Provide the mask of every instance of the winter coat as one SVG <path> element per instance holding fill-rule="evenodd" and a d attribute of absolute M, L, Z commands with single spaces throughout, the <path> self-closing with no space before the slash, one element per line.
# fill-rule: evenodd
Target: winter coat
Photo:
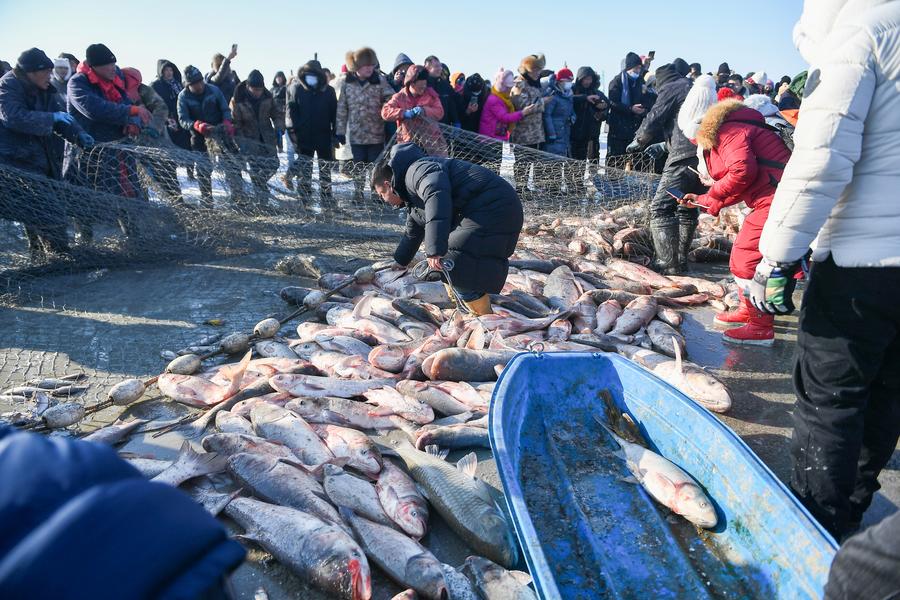
<path fill-rule="evenodd" d="M 400 264 L 407 265 L 422 244 L 427 256 L 446 256 L 456 262 L 451 275 L 454 285 L 463 290 L 498 294 L 505 283 L 508 271 L 508 258 L 514 251 L 523 221 L 522 206 L 512 186 L 493 171 L 463 160 L 428 157 L 415 144 L 398 144 L 391 149 L 388 160 L 393 172 L 393 188 L 406 204 L 409 211 L 405 232 L 394 254 L 394 259 Z"/>
<path fill-rule="evenodd" d="M 354 144 L 383 144 L 385 140 L 384 120 L 380 117 L 383 104 L 394 94 L 393 88 L 384 75 L 375 70 L 368 80 L 361 80 L 355 73 L 349 72 L 343 79 L 338 89 L 337 95 L 338 99 L 336 125 L 338 134 L 346 135 Z"/>
<path fill-rule="evenodd" d="M 277 71 L 273 80 L 272 85 L 269 91 L 270 91 L 275 101 L 276 106 L 284 113 L 286 102 L 287 78 L 283 71 Z M 279 76 L 284 77 L 285 79 L 285 84 L 281 85 L 277 84 L 276 82 Z"/>
<path fill-rule="evenodd" d="M 206 83 L 213 84 L 219 88 L 227 102 L 231 102 L 230 101 L 237 86 L 240 82 L 240 78 L 231 68 L 230 60 L 227 57 L 222 63 L 217 71 L 210 71 L 205 76 Z"/>
<path fill-rule="evenodd" d="M 545 142 L 543 115 L 545 108 L 542 104 L 537 111 L 522 118 L 510 135 L 510 143 L 534 146 Z M 526 106 L 537 103 L 544 95 L 539 82 L 535 82 L 526 75 L 520 75 L 510 95 L 514 106 L 517 111 L 523 110 Z"/>
<path fill-rule="evenodd" d="M 174 120 L 174 127 L 169 128 L 168 133 L 171 140 L 179 147 L 185 149 L 190 149 L 190 133 L 184 129 L 178 121 L 177 115 L 178 111 L 177 106 L 179 93 L 183 89 L 181 73 L 175 64 L 165 59 L 159 59 L 157 66 L 157 78 L 152 82 L 151 87 L 162 99 L 166 105 L 170 119 Z M 163 79 L 162 72 L 165 66 L 171 67 L 173 72 L 173 84 Z"/>
<path fill-rule="evenodd" d="M 171 147 L 167 124 L 169 117 L 169 111 L 165 102 L 151 87 L 141 83 L 138 87 L 138 92 L 140 99 L 140 104 L 146 108 L 152 115 L 151 121 L 143 130 L 137 141 L 138 145 Z M 148 132 L 149 128 L 153 130 L 155 134 Z"/>
<path fill-rule="evenodd" d="M 480 128 L 481 116 L 488 97 L 490 96 L 490 86 L 485 83 L 483 79 L 479 76 L 472 75 L 467 78 L 464 84 L 463 92 L 457 95 L 457 109 L 460 119 L 462 129 L 473 132 L 478 132 Z M 470 114 L 467 114 L 467 109 L 473 97 L 478 108 Z"/>
<path fill-rule="evenodd" d="M 573 100 L 575 120 L 572 126 L 571 141 L 598 140 L 601 130 L 601 124 L 606 118 L 609 108 L 609 102 L 605 94 L 599 91 L 597 74 L 589 67 L 583 67 L 578 70 L 573 88 Z M 597 95 L 605 105 L 602 109 L 588 101 L 587 96 Z M 589 88 L 582 87 L 580 83 L 583 78 L 591 75 L 595 81 Z"/>
<path fill-rule="evenodd" d="M 274 156 L 277 154 L 276 137 L 276 130 L 284 130 L 283 112 L 277 107 L 274 96 L 266 89 L 260 98 L 254 102 L 250 94 L 245 81 L 238 85 L 230 104 L 235 130 L 236 140 L 241 148 L 253 154 L 258 154 Z M 244 145 L 240 142 L 250 142 Z"/>
<path fill-rule="evenodd" d="M 508 107 L 501 98 L 491 93 L 486 101 L 481 118 L 479 132 L 481 135 L 504 141 L 509 140 L 509 124 L 521 121 L 523 117 L 523 113 L 519 111 L 510 112 Z"/>
<path fill-rule="evenodd" d="M 634 139 L 634 135 L 643 120 L 643 115 L 637 115 L 632 112 L 631 107 L 636 104 L 641 104 L 647 109 L 655 98 L 644 90 L 644 84 L 640 77 L 632 79 L 623 71 L 612 79 L 609 84 L 608 95 L 610 102 L 610 110 L 607 120 L 609 131 L 609 137 L 630 142 Z M 630 101 L 628 105 L 623 103 L 623 79 L 629 87 L 630 95 Z"/>
<path fill-rule="evenodd" d="M 778 134 L 768 128 L 762 115 L 757 111 L 747 107 L 737 100 L 729 100 L 717 104 L 710 108 L 704 117 L 697 134 L 698 145 L 703 149 L 707 169 L 715 184 L 698 199 L 698 203 L 709 205 L 708 213 L 716 217 L 722 208 L 742 202 L 752 209 L 768 208 L 791 154 Z"/>
<path fill-rule="evenodd" d="M 202 92 L 198 94 L 191 92 L 189 88 L 184 88 L 178 96 L 177 109 L 179 123 L 186 130 L 191 131 L 195 135 L 194 126 L 195 122 L 200 121 L 214 126 L 219 125 L 226 121 L 232 121 L 232 114 L 224 95 L 215 85 L 205 84 Z"/>
<path fill-rule="evenodd" d="M 443 108 L 443 116 L 440 120 L 442 124 L 454 125 L 460 122 L 459 116 L 457 111 L 458 105 L 457 94 L 447 79 L 428 77 L 428 87 L 434 90 L 439 97 Z"/>
<path fill-rule="evenodd" d="M 56 179 L 61 177 L 64 143 L 57 133 L 74 143 L 82 129 L 78 124 L 67 125 L 60 123 L 54 123 L 52 113 L 65 111 L 53 86 L 46 90 L 39 90 L 24 77 L 18 77 L 15 71 L 10 71 L 0 79 L 0 162 Z"/>
<path fill-rule="evenodd" d="M 543 117 L 546 134 L 546 141 L 544 145 L 544 151 L 568 157 L 571 137 L 571 130 L 574 119 L 574 103 L 571 91 L 566 92 L 555 86 L 550 96 L 551 100 L 544 106 Z"/>
<path fill-rule="evenodd" d="M 658 95 L 651 109 L 646 114 L 634 137 L 644 148 L 650 145 L 662 137 L 665 141 L 668 154 L 667 162 L 671 163 L 694 157 L 696 153 L 696 146 L 688 139 L 677 125 L 678 113 L 693 84 L 690 80 L 680 74 L 673 65 L 665 65 L 656 70 Z"/>
<path fill-rule="evenodd" d="M 106 445 L 85 441 L 47 437 L 0 426 L 0 543 L 0 598 L 61 598 L 73 595 L 71 581 L 78 579 L 78 596 L 93 598 L 177 598 L 220 597 L 222 578 L 242 563 L 246 553 L 239 543 L 230 539 L 225 528 L 195 502 L 171 486 L 148 480 Z M 47 577 L 47 564 L 56 565 L 56 576 Z M 105 567 L 94 569 L 97 560 Z M 156 557 L 149 561 L 140 557 Z"/>
<path fill-rule="evenodd" d="M 337 132 L 336 125 L 337 101 L 335 90 L 329 84 L 323 71 L 309 62 L 298 70 L 297 79 L 289 85 L 286 94 L 286 103 L 285 126 L 289 133 L 293 135 L 298 149 L 313 149 L 332 145 Z M 317 86 L 310 88 L 306 83 L 305 78 L 306 74 L 315 74 L 318 78 Z"/>
<path fill-rule="evenodd" d="M 91 135 L 96 142 L 105 142 L 118 140 L 125 136 L 124 129 L 129 123 L 131 104 L 123 88 L 121 92 L 121 99 L 117 102 L 111 102 L 104 97 L 100 87 L 92 84 L 85 73 L 77 73 L 70 78 L 68 85 L 68 112 L 73 115 L 83 129 Z M 124 81 L 124 76 L 118 68 L 117 75 Z"/>
<path fill-rule="evenodd" d="M 443 107 L 437 94 L 433 89 L 427 88 L 421 96 L 414 96 L 408 92 L 408 87 L 404 87 L 401 91 L 394 94 L 382 108 L 381 116 L 386 121 L 395 121 L 398 126 L 396 137 L 397 142 L 414 142 L 418 144 L 429 154 L 435 156 L 447 156 L 448 150 L 446 142 L 438 124 L 443 116 Z M 403 119 L 403 112 L 420 105 L 425 113 L 411 119 Z"/>

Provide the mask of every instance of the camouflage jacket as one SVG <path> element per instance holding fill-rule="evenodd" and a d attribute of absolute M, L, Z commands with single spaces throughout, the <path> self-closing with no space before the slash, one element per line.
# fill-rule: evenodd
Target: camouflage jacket
<path fill-rule="evenodd" d="M 545 143 L 545 135 L 543 121 L 543 105 L 541 104 L 540 109 L 533 113 L 521 119 L 511 133 L 510 142 L 514 144 L 533 145 Z M 520 75 L 510 93 L 510 98 L 516 110 L 520 111 L 529 105 L 538 102 L 543 96 L 542 88 L 529 85 Z"/>
<path fill-rule="evenodd" d="M 381 114 L 382 106 L 394 94 L 394 90 L 383 75 L 377 72 L 367 80 L 361 81 L 354 73 L 348 73 L 336 90 L 338 96 L 336 130 L 338 134 L 344 134 L 352 144 L 381 144 L 385 142 L 385 126 Z"/>

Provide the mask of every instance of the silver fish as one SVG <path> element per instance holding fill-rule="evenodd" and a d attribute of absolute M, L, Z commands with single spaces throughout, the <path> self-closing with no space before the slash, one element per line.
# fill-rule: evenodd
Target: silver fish
<path fill-rule="evenodd" d="M 99 429 L 84 437 L 82 440 L 111 445 L 117 444 L 125 437 L 138 427 L 148 422 L 148 420 L 133 418 L 128 421 L 118 421 Z"/>
<path fill-rule="evenodd" d="M 335 506 L 349 508 L 358 514 L 374 522 L 393 528 L 395 524 L 385 513 L 378 498 L 374 485 L 351 474 L 340 467 L 328 464 L 323 467 L 323 487 L 327 496 Z"/>
<path fill-rule="evenodd" d="M 267 440 L 280 442 L 290 448 L 300 460 L 304 464 L 314 467 L 334 459 L 334 455 L 305 420 L 290 410 L 269 404 L 264 403 L 254 406 L 251 410 L 251 422 L 256 433 Z"/>
<path fill-rule="evenodd" d="M 482 597 L 488 599 L 521 600 L 538 600 L 538 595 L 528 585 L 531 581 L 531 576 L 526 573 L 517 571 L 509 571 L 485 558 L 476 556 L 469 556 L 462 568 L 462 572 L 469 578 L 475 588 Z"/>
<path fill-rule="evenodd" d="M 201 454 L 194 451 L 191 447 L 190 442 L 185 441 L 176 460 L 164 471 L 151 480 L 168 484 L 176 487 L 187 480 L 204 475 L 221 472 L 225 469 L 227 458 L 218 456 L 214 451 Z"/>

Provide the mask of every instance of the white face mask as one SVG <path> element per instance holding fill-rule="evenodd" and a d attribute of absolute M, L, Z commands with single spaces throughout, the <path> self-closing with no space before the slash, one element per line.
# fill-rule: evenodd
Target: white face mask
<path fill-rule="evenodd" d="M 318 82 L 318 77 L 314 75 L 306 75 L 304 79 L 306 83 L 309 87 L 313 87 L 317 86 Z"/>
<path fill-rule="evenodd" d="M 564 82 L 563 84 L 563 88 L 565 91 L 569 91 L 571 90 L 573 86 L 573 82 Z"/>

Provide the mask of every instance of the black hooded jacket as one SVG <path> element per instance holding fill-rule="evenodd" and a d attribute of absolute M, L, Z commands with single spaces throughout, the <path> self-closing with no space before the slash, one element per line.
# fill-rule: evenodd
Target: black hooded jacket
<path fill-rule="evenodd" d="M 493 171 L 463 160 L 429 157 L 415 144 L 405 143 L 394 146 L 390 151 L 388 162 L 394 172 L 392 185 L 409 210 L 405 232 L 394 254 L 394 259 L 403 266 L 410 262 L 421 245 L 428 256 L 446 256 L 456 262 L 451 277 L 455 286 L 462 290 L 498 294 L 505 282 L 508 270 L 508 258 L 514 252 L 523 221 L 522 206 L 512 186 Z"/>
<path fill-rule="evenodd" d="M 602 121 L 606 119 L 609 107 L 609 101 L 605 94 L 599 91 L 598 78 L 594 70 L 590 67 L 580 67 L 577 73 L 573 88 L 573 98 L 575 121 L 572 127 L 571 138 L 574 141 L 595 140 L 599 139 Z M 581 82 L 584 77 L 593 76 L 593 84 L 589 87 L 584 87 Z M 597 95 L 602 100 L 595 105 L 587 100 L 588 96 Z"/>
<path fill-rule="evenodd" d="M 332 144 L 336 133 L 337 100 L 335 90 L 328 83 L 327 78 L 318 61 L 310 61 L 298 70 L 296 80 L 287 87 L 286 98 L 285 124 L 288 131 L 295 136 L 298 148 L 305 149 L 321 148 Z M 318 83 L 313 87 L 307 85 L 304 77 L 310 73 L 318 77 Z"/>
<path fill-rule="evenodd" d="M 177 115 L 177 101 L 178 93 L 183 89 L 181 72 L 174 63 L 165 59 L 159 59 L 157 65 L 157 78 L 152 82 L 151 86 L 154 90 L 165 102 L 169 111 L 169 115 Z M 167 66 L 171 67 L 173 71 L 173 78 L 178 86 L 173 86 L 170 82 L 163 79 L 163 69 Z"/>
<path fill-rule="evenodd" d="M 644 116 L 633 113 L 631 109 L 632 105 L 641 104 L 647 109 L 655 99 L 653 95 L 645 91 L 644 83 L 641 77 L 632 78 L 623 70 L 609 82 L 609 92 L 610 108 L 607 121 L 609 126 L 609 137 L 617 139 L 631 141 Z M 630 102 L 627 104 L 623 102 L 623 81 L 629 86 L 630 96 Z"/>
<path fill-rule="evenodd" d="M 693 84 L 693 82 L 681 74 L 673 64 L 665 64 L 656 70 L 656 83 L 658 94 L 656 101 L 646 116 L 634 137 L 644 148 L 661 138 L 665 140 L 669 154 L 668 161 L 672 162 L 696 156 L 696 146 L 687 139 L 677 125 L 677 119 L 680 108 Z"/>
<path fill-rule="evenodd" d="M 445 113 L 440 123 L 452 125 L 460 122 L 459 116 L 457 110 L 458 99 L 455 91 L 447 79 L 442 78 L 436 78 L 428 76 L 428 87 L 432 88 L 438 95 Z"/>
<path fill-rule="evenodd" d="M 490 88 L 479 74 L 476 73 L 468 77 L 465 81 L 462 93 L 457 95 L 457 109 L 459 116 L 462 129 L 477 133 L 479 132 L 481 116 L 488 97 L 490 96 Z M 469 105 L 473 98 L 474 98 L 478 108 L 470 114 L 466 112 Z"/>

